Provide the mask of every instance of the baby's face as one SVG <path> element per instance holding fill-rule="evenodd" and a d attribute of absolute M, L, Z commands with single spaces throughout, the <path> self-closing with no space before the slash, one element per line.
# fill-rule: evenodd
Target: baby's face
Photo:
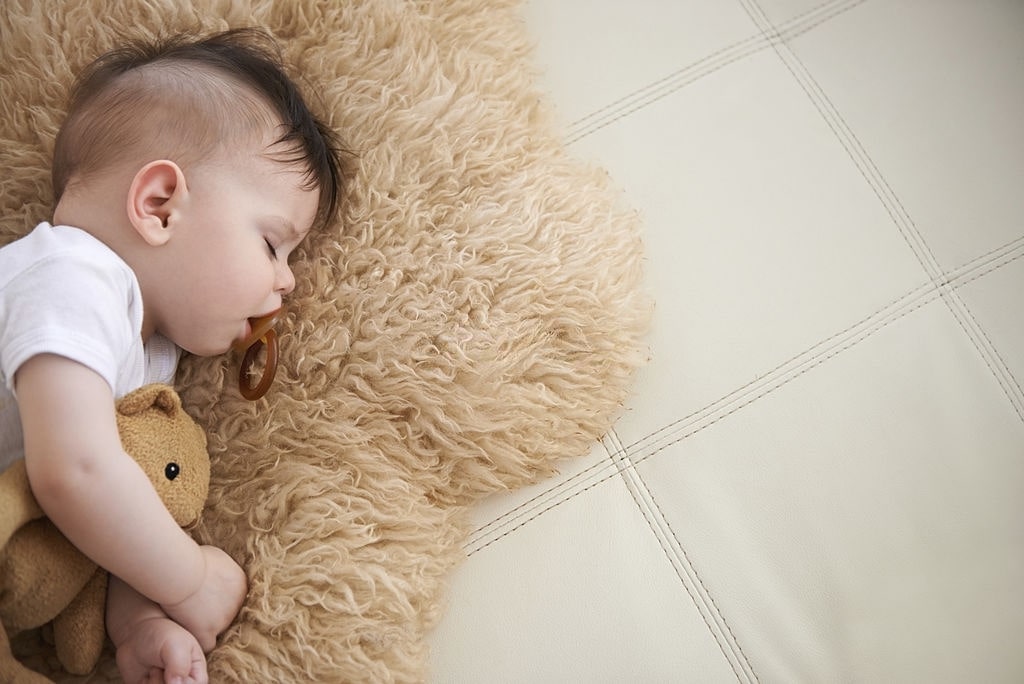
<path fill-rule="evenodd" d="M 317 214 L 319 191 L 302 188 L 306 179 L 301 169 L 269 159 L 257 150 L 252 153 L 233 155 L 230 160 L 200 167 L 187 174 L 188 196 L 173 240 L 181 268 L 169 284 L 177 289 L 169 297 L 161 295 L 160 332 L 191 353 L 207 356 L 222 353 L 250 333 L 249 320 L 280 308 L 283 298 L 294 289 L 295 281 L 287 259 L 311 228 Z"/>

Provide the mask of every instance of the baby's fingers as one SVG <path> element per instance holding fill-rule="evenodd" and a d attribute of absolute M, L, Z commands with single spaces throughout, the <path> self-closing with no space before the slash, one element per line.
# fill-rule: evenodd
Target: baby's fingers
<path fill-rule="evenodd" d="M 208 684 L 208 678 L 206 660 L 203 651 L 197 643 L 187 645 L 180 642 L 170 641 L 165 643 L 162 654 L 164 665 L 163 677 L 157 684 Z"/>

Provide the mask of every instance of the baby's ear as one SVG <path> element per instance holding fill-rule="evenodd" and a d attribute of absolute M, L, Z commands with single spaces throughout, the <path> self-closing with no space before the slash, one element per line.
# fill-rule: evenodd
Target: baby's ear
<path fill-rule="evenodd" d="M 187 190 L 183 173 L 178 165 L 168 160 L 156 160 L 148 163 L 137 172 L 130 186 L 127 201 L 128 218 L 135 229 L 149 245 L 158 246 L 165 244 L 171 235 L 170 217 L 177 207 L 178 202 Z"/>

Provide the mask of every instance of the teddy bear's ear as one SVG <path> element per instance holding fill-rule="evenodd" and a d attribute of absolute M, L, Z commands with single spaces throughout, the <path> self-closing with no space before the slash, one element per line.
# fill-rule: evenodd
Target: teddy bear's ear
<path fill-rule="evenodd" d="M 181 409 L 180 398 L 171 386 L 163 384 L 151 384 L 142 387 L 128 394 L 119 401 L 117 408 L 119 413 L 126 416 L 133 415 L 155 408 L 172 417 Z"/>

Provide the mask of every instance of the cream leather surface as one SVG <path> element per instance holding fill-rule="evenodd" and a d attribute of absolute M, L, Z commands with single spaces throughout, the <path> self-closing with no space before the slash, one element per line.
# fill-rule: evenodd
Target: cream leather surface
<path fill-rule="evenodd" d="M 448 612 L 432 639 L 432 680 L 439 682 L 1024 682 L 1024 153 L 1024 1 L 1003 0 L 532 0 L 525 9 L 542 75 L 574 153 L 606 167 L 645 220 L 649 287 L 657 302 L 649 364 L 623 417 L 588 457 L 566 464 L 557 479 L 485 502 L 452 585 Z"/>

